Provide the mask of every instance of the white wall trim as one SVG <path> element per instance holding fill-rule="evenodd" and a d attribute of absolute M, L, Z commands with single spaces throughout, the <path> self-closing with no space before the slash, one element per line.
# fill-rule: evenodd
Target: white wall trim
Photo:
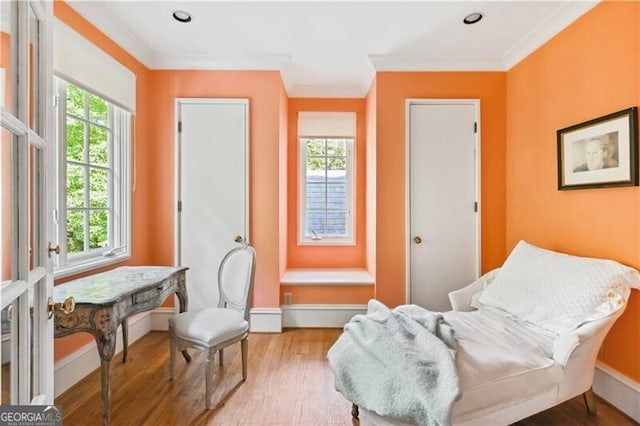
<path fill-rule="evenodd" d="M 100 360 L 96 344 L 93 341 L 88 343 L 66 357 L 55 363 L 54 390 L 55 397 L 57 397 L 72 386 L 96 369 L 100 367 Z M 129 318 L 129 346 L 134 342 L 151 331 L 151 317 L 150 312 L 145 312 Z M 112 362 L 121 362 L 122 339 L 122 332 L 120 327 L 117 336 L 117 340 L 115 354 Z"/>
<path fill-rule="evenodd" d="M 282 332 L 282 310 L 279 308 L 253 308 L 251 311 L 251 318 L 250 322 L 251 326 L 250 332 L 277 333 Z"/>
<path fill-rule="evenodd" d="M 280 280 L 281 285 L 286 286 L 320 285 L 341 286 L 373 286 L 375 282 L 371 274 L 365 268 L 342 268 L 306 269 L 289 269 L 285 271 Z"/>
<path fill-rule="evenodd" d="M 557 34 L 570 25 L 585 13 L 598 4 L 600 0 L 588 0 L 584 1 L 579 1 L 567 2 L 558 9 L 555 13 L 551 15 L 538 26 L 531 31 L 518 41 L 516 45 L 503 54 L 504 68 L 505 72 L 510 69 L 532 53 Z"/>
<path fill-rule="evenodd" d="M 595 371 L 593 385 L 593 391 L 637 422 L 640 422 L 640 383 L 637 383 L 602 363 L 598 362 Z"/>
<path fill-rule="evenodd" d="M 151 57 L 148 67 L 155 70 L 163 70 L 167 69 L 182 70 L 267 70 L 279 71 L 292 61 L 289 54 L 283 54 L 251 53 L 247 54 L 235 53 L 233 54 L 205 54 L 201 55 L 193 54 L 156 54 Z"/>
<path fill-rule="evenodd" d="M 157 53 L 154 51 L 133 32 L 116 16 L 105 5 L 100 2 L 88 1 L 90 2 L 74 2 L 70 6 L 81 15 L 126 51 L 148 68 Z"/>
<path fill-rule="evenodd" d="M 282 312 L 280 308 L 255 308 L 251 310 L 251 332 L 280 333 L 282 330 Z M 168 331 L 168 319 L 176 315 L 176 310 L 172 307 L 160 307 L 151 312 L 150 326 L 150 330 L 155 331 Z"/>
<path fill-rule="evenodd" d="M 431 72 L 438 71 L 505 71 L 505 65 L 501 59 L 490 59 L 486 60 L 480 59 L 467 59 L 433 60 L 417 55 L 396 55 L 398 54 L 385 55 L 369 54 L 368 58 L 376 71 L 427 71 Z"/>
<path fill-rule="evenodd" d="M 168 331 L 168 320 L 175 315 L 177 311 L 175 307 L 159 307 L 151 312 L 150 319 L 150 330 L 155 331 Z"/>
<path fill-rule="evenodd" d="M 367 310 L 367 305 L 314 305 L 292 304 L 294 305 L 282 305 L 282 319 L 283 327 L 289 327 L 310 328 L 314 327 L 323 328 L 342 328 L 355 314 L 365 314 Z"/>

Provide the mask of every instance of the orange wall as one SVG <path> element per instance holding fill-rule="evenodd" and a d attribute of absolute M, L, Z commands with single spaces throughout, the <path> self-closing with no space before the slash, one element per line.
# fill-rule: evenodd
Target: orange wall
<path fill-rule="evenodd" d="M 636 2 L 606 2 L 598 5 L 507 73 L 507 207 L 506 246 L 510 251 L 520 238 L 547 248 L 580 255 L 611 258 L 636 267 L 640 267 L 640 190 L 636 187 L 557 191 L 556 130 L 632 106 L 640 103 L 639 33 L 640 5 Z M 605 341 L 600 359 L 636 381 L 640 381 L 640 298 L 638 292 L 634 290 L 626 312 L 617 322 Z"/>
<path fill-rule="evenodd" d="M 325 285 L 321 286 L 287 286 L 283 285 L 281 288 L 281 294 L 287 292 L 292 293 L 292 301 L 296 304 L 356 304 L 361 305 L 365 304 L 374 297 L 374 290 L 373 286 L 329 286 Z"/>
<path fill-rule="evenodd" d="M 376 118 L 377 110 L 377 102 L 376 77 L 374 76 L 366 98 L 366 181 L 366 265 L 375 282 L 376 278 L 376 212 L 377 162 L 376 145 L 377 141 L 376 128 L 377 122 Z"/>
<path fill-rule="evenodd" d="M 379 72 L 376 78 L 377 102 L 376 127 L 377 168 L 376 237 L 376 297 L 386 304 L 394 306 L 406 302 L 405 289 L 406 280 L 405 271 L 406 227 L 405 190 L 406 98 L 452 98 L 480 99 L 481 115 L 481 195 L 482 205 L 481 218 L 482 252 L 481 269 L 486 271 L 501 264 L 505 256 L 505 154 L 506 76 L 504 72 Z"/>
<path fill-rule="evenodd" d="M 130 264 L 149 264 L 154 260 L 150 255 L 150 235 L 154 235 L 154 230 L 150 228 L 148 216 L 153 200 L 150 196 L 150 190 L 156 186 L 151 173 L 152 164 L 145 159 L 153 150 L 153 144 L 144 143 L 148 140 L 146 132 L 150 115 L 147 109 L 147 102 L 149 79 L 149 70 L 65 3 L 61 1 L 54 1 L 54 15 L 88 39 L 122 64 L 136 74 L 136 100 L 137 110 L 134 120 L 134 161 L 132 165 L 135 187 L 132 193 L 132 256 L 130 260 L 114 266 Z M 55 361 L 65 357 L 93 339 L 89 334 L 81 333 L 54 340 L 54 351 Z M 115 267 L 111 266 L 75 276 L 56 281 L 56 284 L 78 277 L 103 271 Z"/>
<path fill-rule="evenodd" d="M 279 296 L 280 260 L 278 251 L 280 222 L 279 214 L 280 202 L 279 194 L 280 160 L 280 125 L 282 82 L 279 72 L 273 71 L 170 71 L 151 71 L 150 84 L 154 89 L 149 95 L 149 110 L 154 118 L 154 125 L 149 127 L 147 143 L 154 147 L 145 161 L 153 165 L 151 172 L 155 180 L 154 188 L 148 193 L 153 202 L 153 208 L 147 212 L 155 232 L 151 237 L 150 256 L 157 263 L 172 263 L 174 256 L 174 201 L 175 99 L 194 97 L 249 98 L 250 161 L 250 239 L 257 252 L 257 260 L 253 307 L 279 307 Z"/>
<path fill-rule="evenodd" d="M 11 56 L 12 52 L 11 45 L 11 34 L 0 31 L 0 67 L 4 68 L 4 95 L 5 97 L 3 101 L 4 107 L 7 111 L 12 111 L 12 98 L 11 75 L 12 70 L 11 63 Z"/>
<path fill-rule="evenodd" d="M 287 226 L 288 216 L 287 211 L 288 195 L 287 188 L 288 184 L 287 180 L 288 130 L 288 97 L 284 85 L 281 84 L 280 92 L 279 127 L 279 200 L 279 251 L 280 255 L 279 268 L 279 276 L 282 276 L 287 267 Z"/>

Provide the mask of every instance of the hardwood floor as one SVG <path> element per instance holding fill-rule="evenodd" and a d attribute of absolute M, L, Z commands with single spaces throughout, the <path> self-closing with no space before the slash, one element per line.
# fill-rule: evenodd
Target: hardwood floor
<path fill-rule="evenodd" d="M 351 406 L 333 387 L 333 378 L 326 360 L 326 352 L 341 333 L 341 329 L 291 329 L 279 334 L 252 334 L 249 339 L 249 357 L 248 378 L 245 384 L 241 382 L 240 344 L 234 345 L 225 350 L 224 366 L 220 367 L 216 360 L 215 375 L 214 408 L 208 411 L 204 410 L 204 358 L 199 352 L 191 350 L 193 361 L 188 364 L 179 356 L 177 364 L 175 381 L 169 381 L 168 338 L 166 332 L 152 332 L 130 346 L 128 363 L 122 364 L 118 356 L 114 357 L 112 391 L 112 425 L 280 425 L 284 426 L 313 425 L 357 425 L 350 416 Z M 620 426 L 637 424 L 608 404 L 598 398 L 598 417 L 588 417 L 581 397 L 519 422 L 517 426 L 552 425 L 577 425 Z M 55 404 L 63 406 L 63 424 L 68 425 L 99 425 L 101 421 L 100 372 L 95 371 L 55 400 Z"/>

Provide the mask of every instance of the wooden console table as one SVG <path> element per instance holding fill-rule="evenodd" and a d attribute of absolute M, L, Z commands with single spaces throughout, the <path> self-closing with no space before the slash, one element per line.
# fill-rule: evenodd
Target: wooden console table
<path fill-rule="evenodd" d="M 180 312 L 187 311 L 186 273 L 187 267 L 135 266 L 133 267 L 121 267 L 105 272 L 71 281 L 54 287 L 54 302 L 61 303 L 71 295 L 75 300 L 75 309 L 69 313 L 65 313 L 61 310 L 55 310 L 54 337 L 60 337 L 79 332 L 88 332 L 94 336 L 101 361 L 101 373 L 103 416 L 104 426 L 110 423 L 111 361 L 115 351 L 118 325 L 123 324 L 123 362 L 126 362 L 128 341 L 128 317 L 137 313 L 151 310 L 161 305 L 166 298 L 175 292 L 180 302 Z M 183 354 L 189 362 L 190 357 L 184 350 Z"/>

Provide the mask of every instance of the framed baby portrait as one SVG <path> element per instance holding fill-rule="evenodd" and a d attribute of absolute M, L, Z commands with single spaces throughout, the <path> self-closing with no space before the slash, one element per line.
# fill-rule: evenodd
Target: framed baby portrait
<path fill-rule="evenodd" d="M 637 107 L 633 107 L 563 129 L 557 130 L 557 146 L 558 190 L 627 186 L 638 186 L 638 144 Z"/>

